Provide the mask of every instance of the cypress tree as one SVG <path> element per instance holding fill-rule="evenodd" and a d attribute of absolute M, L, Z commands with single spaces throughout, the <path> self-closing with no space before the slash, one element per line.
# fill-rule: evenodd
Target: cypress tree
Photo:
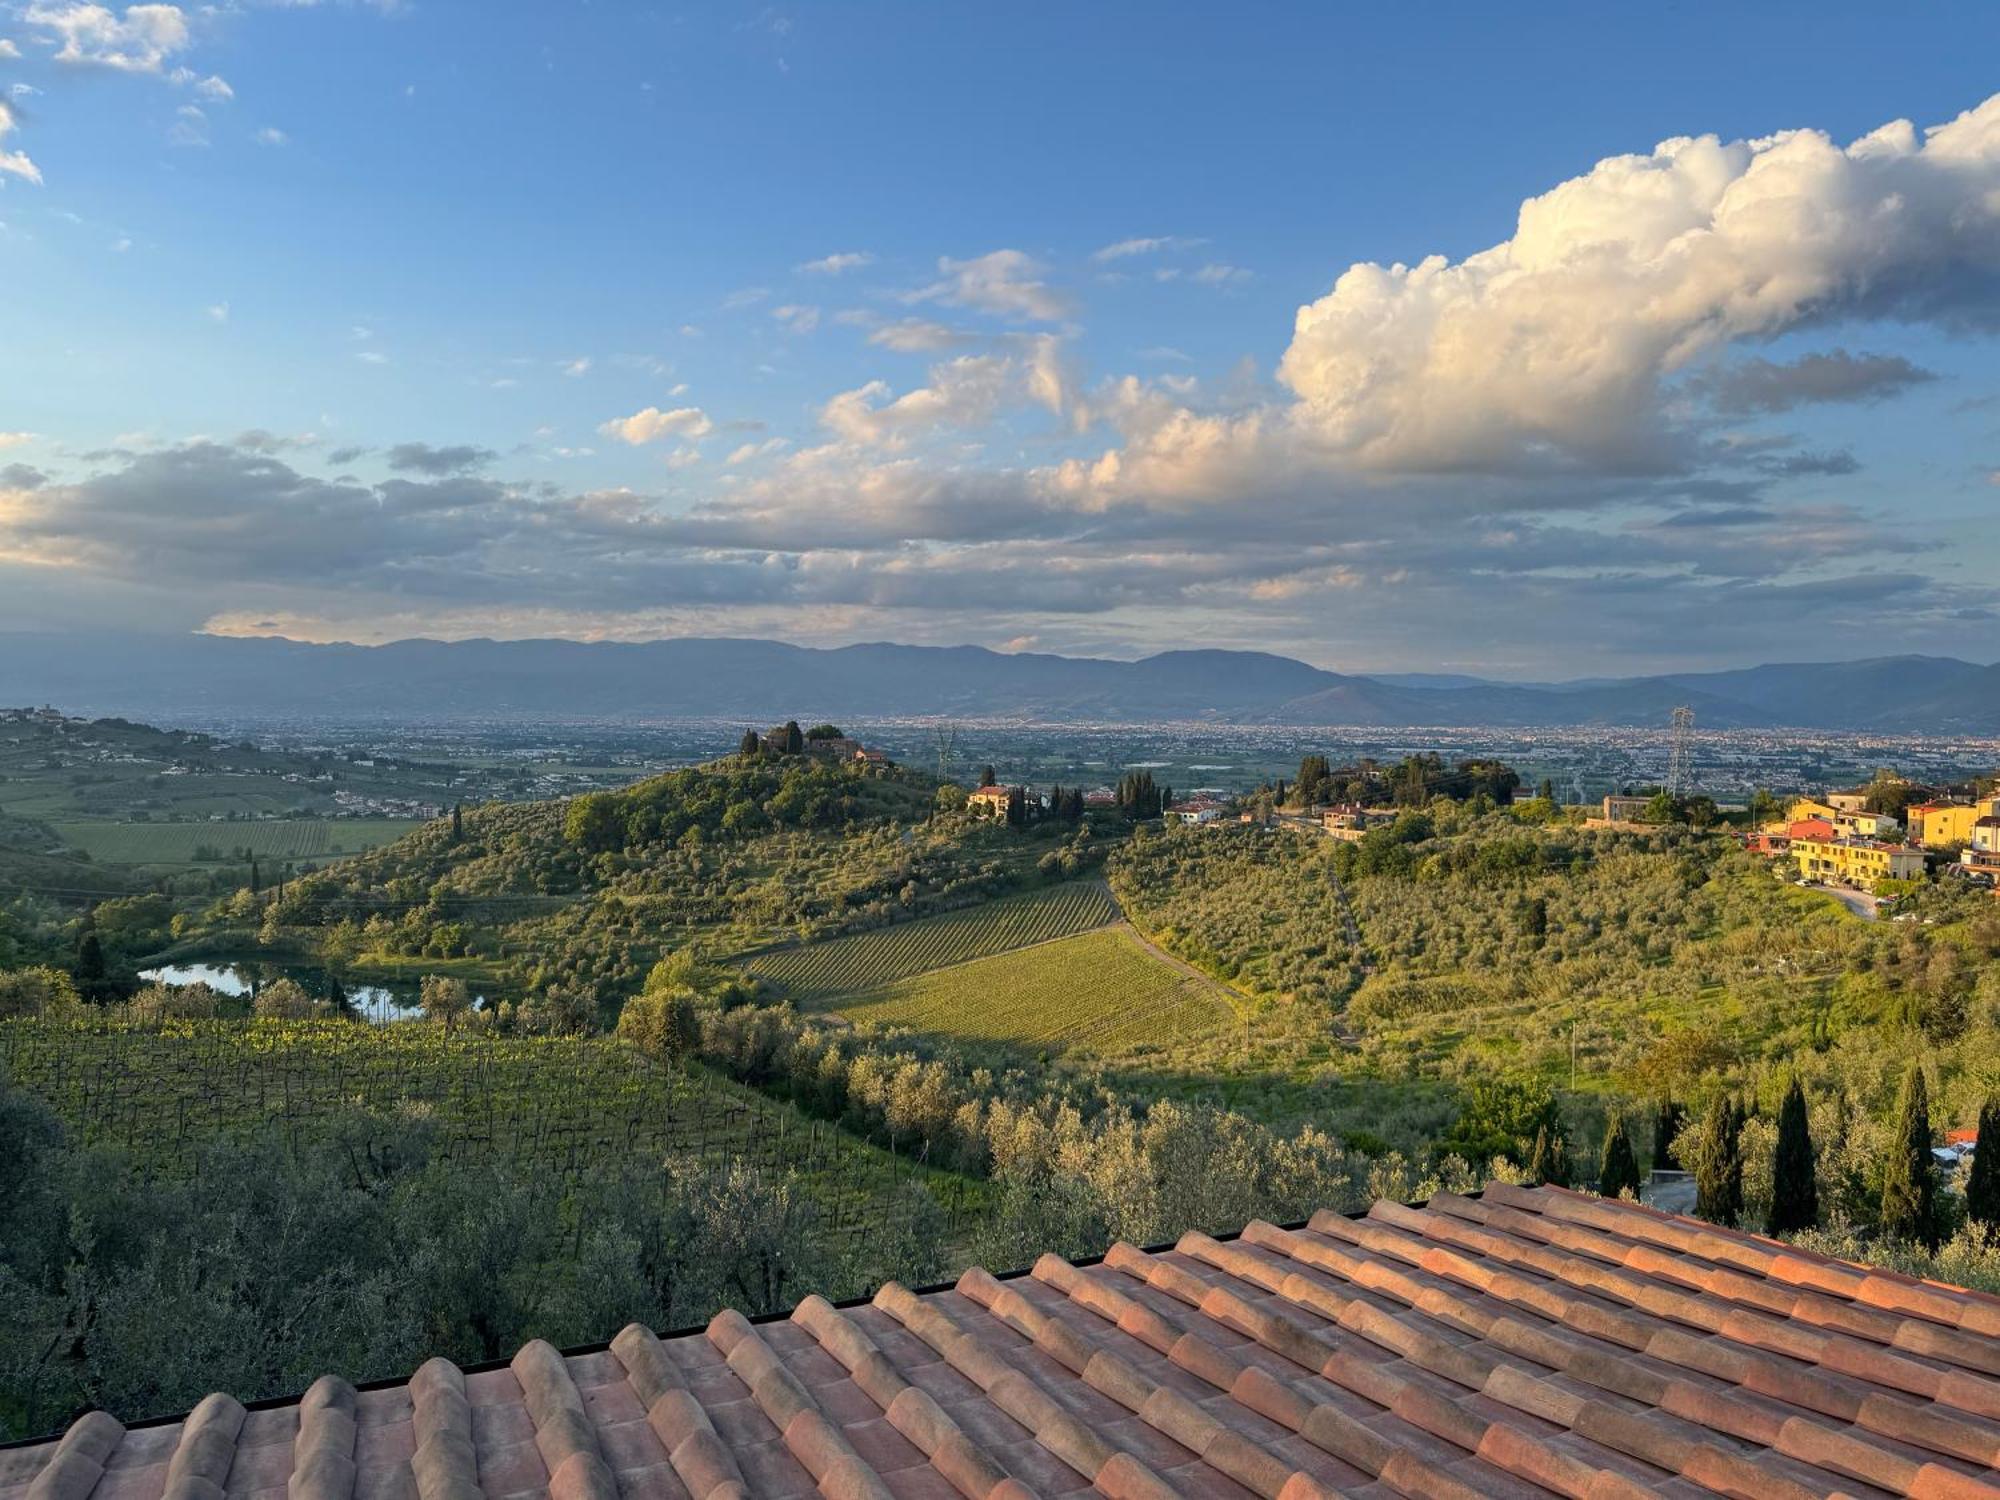
<path fill-rule="evenodd" d="M 1636 1197 L 1640 1184 L 1638 1164 L 1622 1111 L 1612 1111 L 1600 1161 L 1598 1192 L 1606 1198 L 1620 1197 L 1629 1190 Z"/>
<path fill-rule="evenodd" d="M 1734 1100 L 1725 1094 L 1718 1094 L 1709 1106 L 1702 1125 L 1696 1161 L 1691 1164 L 1695 1178 L 1697 1194 L 1696 1211 L 1701 1218 L 1733 1228 L 1740 1215 L 1742 1203 L 1742 1177 L 1740 1151 L 1742 1117 Z"/>
<path fill-rule="evenodd" d="M 454 803 L 451 814 L 451 837 L 453 842 L 459 842 L 462 837 L 462 804 Z"/>
<path fill-rule="evenodd" d="M 1552 1131 L 1549 1125 L 1544 1124 L 1538 1129 L 1528 1163 L 1529 1177 L 1536 1183 L 1569 1188 L 1573 1183 L 1573 1172 L 1566 1135 L 1559 1124 Z"/>
<path fill-rule="evenodd" d="M 758 736 L 754 730 L 746 729 L 739 743 L 739 755 L 748 758 L 756 755 L 760 752 L 761 746 Z"/>
<path fill-rule="evenodd" d="M 1774 1236 L 1811 1228 L 1817 1223 L 1818 1215 L 1814 1146 L 1811 1139 L 1806 1101 L 1799 1079 L 1794 1074 L 1780 1109 L 1773 1172 L 1773 1198 L 1766 1226 L 1768 1233 Z"/>
<path fill-rule="evenodd" d="M 1555 795 L 1552 780 L 1546 777 L 1541 781 L 1538 793 L 1540 799 L 1552 806 L 1555 804 Z"/>
<path fill-rule="evenodd" d="M 982 768 L 979 778 L 979 786 L 983 788 L 997 785 L 997 779 L 994 766 L 988 764 Z"/>
<path fill-rule="evenodd" d="M 2000 1092 L 1986 1098 L 1979 1117 L 1979 1138 L 1966 1184 L 1966 1208 L 1969 1219 L 1980 1226 L 1989 1237 L 2000 1234 Z"/>
<path fill-rule="evenodd" d="M 803 753 L 805 742 L 803 732 L 795 720 L 788 720 L 783 728 L 783 754 L 794 755 Z"/>
<path fill-rule="evenodd" d="M 1884 1169 L 1879 1227 L 1894 1238 L 1918 1241 L 1934 1253 L 1941 1241 L 1936 1164 L 1933 1158 L 1927 1082 L 1920 1063 L 1912 1061 L 1905 1075 L 1897 1106 L 1896 1124 Z"/>
<path fill-rule="evenodd" d="M 96 998 L 106 978 L 106 965 L 99 937 L 92 924 L 81 932 L 76 945 L 74 964 L 74 974 L 78 987 L 89 998 Z"/>
<path fill-rule="evenodd" d="M 1658 1103 L 1653 1130 L 1653 1165 L 1655 1170 L 1680 1170 L 1684 1166 L 1675 1152 L 1674 1143 L 1685 1121 L 1685 1114 L 1681 1105 L 1670 1098 L 1663 1097 Z"/>

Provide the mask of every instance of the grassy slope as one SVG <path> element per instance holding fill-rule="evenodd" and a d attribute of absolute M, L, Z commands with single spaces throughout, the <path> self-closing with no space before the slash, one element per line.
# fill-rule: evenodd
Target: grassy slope
<path fill-rule="evenodd" d="M 1214 985 L 1158 959 L 1128 931 L 1115 928 L 1087 933 L 906 978 L 845 1000 L 838 1009 L 850 1018 L 1044 1050 L 1079 1048 L 1105 1052 L 1162 1044 L 1229 1024 L 1234 1013 Z"/>
<path fill-rule="evenodd" d="M 781 985 L 787 994 L 805 1004 L 819 1003 L 944 967 L 1087 931 L 1116 921 L 1118 912 L 1103 887 L 1094 881 L 1076 881 L 933 917 L 823 942 L 775 949 L 754 956 L 747 966 L 755 976 Z"/>

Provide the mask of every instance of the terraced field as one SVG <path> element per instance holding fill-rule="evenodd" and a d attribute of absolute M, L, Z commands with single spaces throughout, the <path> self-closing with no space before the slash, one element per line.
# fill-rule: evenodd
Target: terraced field
<path fill-rule="evenodd" d="M 837 1009 L 852 1019 L 1052 1051 L 1082 1048 L 1104 1053 L 1126 1052 L 1144 1045 L 1166 1045 L 1231 1021 L 1235 1012 L 1216 985 L 1159 959 L 1130 931 L 1121 927 L 1096 931 L 899 980 L 843 1001 Z"/>
<path fill-rule="evenodd" d="M 1096 881 L 1075 881 L 950 913 L 818 943 L 771 950 L 749 960 L 751 973 L 777 984 L 802 1005 L 818 1004 L 938 969 L 1085 932 L 1116 922 L 1120 913 L 1106 890 Z"/>
<path fill-rule="evenodd" d="M 863 1239 L 894 1210 L 896 1186 L 917 1177 L 939 1194 L 959 1185 L 705 1069 L 665 1070 L 613 1038 L 496 1037 L 469 1030 L 450 1036 L 422 1022 L 375 1025 L 343 1020 L 190 1021 L 152 1027 L 95 1014 L 78 1022 L 0 1020 L 0 1065 L 15 1083 L 44 1100 L 80 1140 L 126 1150 L 147 1170 L 185 1172 L 211 1142 L 279 1139 L 295 1152 L 324 1151 L 337 1132 L 356 1130 L 351 1112 L 361 1108 L 377 1118 L 367 1129 L 399 1138 L 406 1112 L 436 1124 L 435 1158 L 472 1163 L 496 1160 L 547 1176 L 554 1192 L 563 1178 L 627 1158 L 654 1164 L 672 1154 L 802 1173 L 835 1232 Z"/>
<path fill-rule="evenodd" d="M 261 860 L 324 860 L 360 852 L 398 838 L 419 825 L 414 819 L 297 819 L 212 822 L 140 823 L 78 821 L 55 824 L 59 837 L 100 863 L 136 865 L 184 865 L 198 862 L 198 851 L 213 851 L 230 860 L 245 848 Z"/>

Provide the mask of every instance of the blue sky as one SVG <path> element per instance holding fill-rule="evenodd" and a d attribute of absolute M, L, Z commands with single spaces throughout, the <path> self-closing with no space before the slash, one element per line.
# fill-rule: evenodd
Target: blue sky
<path fill-rule="evenodd" d="M 37 0 L 0 6 L 0 338 L 0 628 L 98 623 L 374 640 L 413 634 L 764 634 L 813 643 L 892 637 L 1127 655 L 1186 643 L 1269 647 L 1338 667 L 1542 675 L 1918 651 L 2000 657 L 2000 394 L 1990 341 L 2000 313 L 2000 106 L 1926 137 L 1989 99 L 2000 26 L 1989 7 L 1928 6 L 1922 23 L 1857 6 L 1373 10 L 1274 6 L 717 6 L 361 4 L 110 7 Z M 1531 226 L 1522 205 L 1570 183 Z"/>

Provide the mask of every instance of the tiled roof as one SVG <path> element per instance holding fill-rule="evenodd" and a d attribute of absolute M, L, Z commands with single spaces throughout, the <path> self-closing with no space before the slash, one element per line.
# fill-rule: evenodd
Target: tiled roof
<path fill-rule="evenodd" d="M 1021 1500 L 1090 1490 L 1118 1500 L 1170 1497 L 1617 1497 L 2000 1496 L 2000 1300 L 1836 1261 L 1655 1211 L 1558 1190 L 1492 1187 L 1481 1200 L 1442 1195 L 1421 1209 L 1381 1203 L 1361 1219 L 1323 1212 L 1300 1231 L 1253 1224 L 1231 1242 L 1191 1232 L 1169 1253 L 1120 1248 L 1090 1267 L 1046 1257 L 1020 1279 L 970 1271 L 951 1289 L 918 1295 L 891 1284 L 868 1305 L 839 1310 L 813 1297 L 785 1320 L 758 1325 L 725 1311 L 702 1333 L 662 1339 L 635 1325 L 603 1351 L 566 1355 L 535 1342 L 504 1367 L 467 1374 L 434 1359 L 405 1384 L 361 1392 L 329 1376 L 296 1402 L 253 1411 L 214 1395 L 180 1423 L 127 1430 L 107 1415 L 87 1416 L 59 1440 L 0 1453 L 0 1500 L 725 1500 L 819 1494 L 833 1500 Z"/>

